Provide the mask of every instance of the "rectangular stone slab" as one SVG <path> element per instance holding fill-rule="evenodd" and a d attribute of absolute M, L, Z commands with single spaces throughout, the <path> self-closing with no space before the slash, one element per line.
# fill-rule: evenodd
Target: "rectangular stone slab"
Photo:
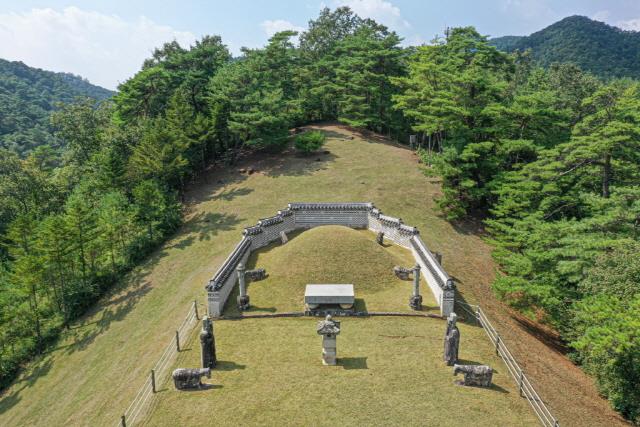
<path fill-rule="evenodd" d="M 355 299 L 354 294 L 354 289 L 353 284 L 307 284 L 305 292 L 305 304 L 354 304 Z"/>

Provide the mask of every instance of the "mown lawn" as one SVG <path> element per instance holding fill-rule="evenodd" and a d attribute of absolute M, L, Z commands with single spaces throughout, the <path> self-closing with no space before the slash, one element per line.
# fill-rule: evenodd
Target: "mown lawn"
<path fill-rule="evenodd" d="M 321 338 L 315 332 L 317 318 L 271 318 L 215 321 L 215 331 L 220 364 L 209 383 L 213 386 L 205 390 L 183 392 L 175 390 L 171 380 L 164 383 L 146 423 L 150 425 L 198 425 L 204 421 L 203 415 L 210 414 L 216 425 L 507 425 L 536 425 L 527 403 L 521 398 L 480 328 L 461 324 L 462 347 L 460 356 L 463 363 L 488 364 L 497 368 L 492 389 L 469 388 L 455 385 L 451 369 L 442 362 L 443 336 L 446 323 L 442 319 L 399 317 L 346 318 L 342 318 L 342 331 L 338 338 L 338 367 L 323 366 L 321 362 Z M 252 255 L 247 266 L 267 268 L 268 278 L 249 285 L 253 313 L 302 311 L 305 283 L 354 283 L 358 310 L 409 312 L 408 299 L 411 292 L 411 282 L 398 280 L 392 272 L 393 265 L 412 266 L 413 258 L 409 250 L 393 245 L 378 246 L 373 232 L 336 226 L 326 226 L 299 233 L 285 245 L 274 244 Z M 198 367 L 200 350 L 198 338 L 194 338 L 173 367 Z M 429 289 L 424 287 L 425 307 L 434 311 L 437 307 Z M 228 302 L 224 314 L 237 314 L 234 293 Z"/>
<path fill-rule="evenodd" d="M 321 362 L 321 337 L 316 334 L 316 318 L 275 318 L 217 321 L 215 327 L 220 365 L 206 381 L 213 388 L 197 391 L 176 391 L 171 380 L 162 385 L 151 413 L 145 424 L 154 426 L 219 425 L 281 425 L 285 426 L 378 425 L 501 426 L 538 425 L 526 402 L 519 397 L 504 367 L 492 353 L 482 329 L 461 324 L 462 347 L 460 357 L 470 363 L 487 363 L 495 367 L 494 386 L 489 390 L 455 385 L 451 367 L 447 367 L 442 360 L 442 342 L 444 321 L 430 318 L 341 318 L 342 331 L 338 338 L 338 366 L 323 366 Z M 199 366 L 199 342 L 196 337 L 179 357 L 178 366 Z"/>

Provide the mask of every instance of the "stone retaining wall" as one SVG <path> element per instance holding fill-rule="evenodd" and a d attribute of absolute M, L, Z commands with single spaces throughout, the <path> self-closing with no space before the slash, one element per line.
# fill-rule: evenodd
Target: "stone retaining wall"
<path fill-rule="evenodd" d="M 383 232 L 386 238 L 394 243 L 411 250 L 416 260 L 420 264 L 426 281 L 440 307 L 442 316 L 447 316 L 453 311 L 454 295 L 454 287 L 453 282 L 437 262 L 420 237 L 417 228 L 403 224 L 401 219 L 384 215 L 371 203 L 290 203 L 287 209 L 280 211 L 275 216 L 262 219 L 255 225 L 244 229 L 242 239 L 206 286 L 208 297 L 208 311 L 211 316 L 217 317 L 221 316 L 226 301 L 237 281 L 236 269 L 239 263 L 246 263 L 251 252 L 280 239 L 280 233 L 326 225 L 340 225 L 360 229 L 368 229 L 376 233 Z"/>

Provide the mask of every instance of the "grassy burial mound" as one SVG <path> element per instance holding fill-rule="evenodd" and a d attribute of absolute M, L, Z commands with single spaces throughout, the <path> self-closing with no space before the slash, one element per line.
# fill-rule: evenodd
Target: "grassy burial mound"
<path fill-rule="evenodd" d="M 417 227 L 430 249 L 444 254 L 444 268 L 458 280 L 459 297 L 483 305 L 525 370 L 559 418 L 561 425 L 621 425 L 606 401 L 598 397 L 592 382 L 560 352 L 553 351 L 497 303 L 488 288 L 494 269 L 489 250 L 471 224 L 449 224 L 435 211 L 433 199 L 440 194 L 439 184 L 423 175 L 412 152 L 374 136 L 363 136 L 339 126 L 321 126 L 327 137 L 326 152 L 304 157 L 285 154 L 243 159 L 236 168 L 211 174 L 187 194 L 189 212 L 180 231 L 66 333 L 55 348 L 25 368 L 19 379 L 0 395 L 0 425 L 115 425 L 173 336 L 195 298 L 204 303 L 204 286 L 241 237 L 241 230 L 294 201 L 372 201 L 383 211 Z M 188 399 L 220 398 L 222 390 L 232 396 L 249 396 L 244 401 L 225 398 L 228 409 L 262 401 L 265 416 L 257 420 L 265 424 L 278 406 L 267 395 L 280 386 L 279 400 L 288 389 L 291 395 L 314 393 L 311 385 L 293 387 L 268 381 L 267 367 L 278 367 L 279 376 L 286 370 L 295 371 L 289 360 L 295 360 L 303 368 L 315 369 L 320 360 L 320 340 L 311 319 L 262 319 L 221 322 L 215 327 L 222 361 L 230 361 L 226 371 L 214 374 L 215 382 L 225 385 L 213 395 L 196 393 L 177 395 L 168 387 L 156 396 L 157 412 L 149 422 L 170 425 L 179 412 L 185 417 L 185 425 L 199 425 L 220 421 L 220 414 L 194 409 Z M 382 381 L 366 383 L 373 389 L 382 388 L 387 380 L 398 389 L 360 408 L 362 414 L 415 382 L 411 368 L 429 369 L 429 357 L 437 358 L 434 369 L 444 369 L 440 361 L 444 325 L 435 319 L 372 319 L 357 320 L 363 324 L 393 325 L 388 328 L 346 326 L 339 339 L 338 357 L 366 358 L 369 369 L 351 370 L 342 368 L 345 375 L 361 375 L 360 385 L 367 374 Z M 487 351 L 489 343 L 481 329 L 462 327 L 461 358 L 491 364 L 498 369 L 497 384 L 509 391 L 506 373 L 500 362 L 467 352 Z M 512 411 L 500 393 L 489 390 L 492 401 L 466 418 L 465 424 L 499 425 L 491 417 Z M 267 300 L 260 297 L 261 288 L 268 291 L 268 280 L 248 284 L 253 304 L 264 307 L 298 307 L 298 301 Z M 398 306 L 407 309 L 410 282 L 391 283 Z M 399 380 L 393 380 L 385 374 L 386 364 L 412 353 L 421 354 L 392 372 Z M 181 356 L 193 359 L 179 361 L 176 366 L 197 366 L 198 348 L 193 344 Z M 230 378 L 247 379 L 241 375 L 264 376 L 264 382 L 248 381 L 244 391 L 234 388 Z M 360 399 L 354 389 L 334 387 L 324 394 Z M 421 406 L 442 396 L 429 394 L 429 381 L 421 381 Z M 412 424 L 432 424 L 430 420 L 442 412 L 408 411 L 421 418 Z M 284 339 L 287 343 L 279 361 L 267 357 Z M 376 307 L 376 292 L 364 296 L 369 311 Z M 450 369 L 432 376 L 451 385 Z M 294 336 L 308 341 L 309 349 L 298 348 Z M 276 256 L 285 246 L 257 256 Z M 433 340 L 427 340 L 427 325 L 433 325 Z M 416 346 L 407 351 L 401 347 L 413 339 Z M 274 278 L 278 269 L 263 264 Z M 518 405 L 516 395 L 509 392 L 509 402 Z M 481 392 L 455 388 L 456 394 Z M 464 413 L 466 409 L 462 403 L 454 410 Z M 377 335 L 399 336 L 408 338 L 384 338 Z M 256 172 L 250 174 L 239 172 L 250 168 Z M 393 254 L 400 248 L 383 249 Z M 294 257 L 287 264 L 294 269 Z M 385 266 L 383 274 L 393 274 Z M 504 421 L 502 425 L 521 424 Z M 355 411 L 360 400 L 349 411 Z"/>
<path fill-rule="evenodd" d="M 356 230 L 341 226 L 322 226 L 292 235 L 285 246 L 278 242 L 253 253 L 248 262 L 247 268 L 266 268 L 269 277 L 261 281 L 250 283 L 248 289 L 252 306 L 247 312 L 271 312 L 304 311 L 304 285 L 311 283 L 353 283 L 355 290 L 357 311 L 409 311 L 408 303 L 412 290 L 412 282 L 399 280 L 391 270 L 397 265 L 410 267 L 416 264 L 411 252 L 406 249 L 387 242 L 382 246 L 376 243 L 375 234 L 367 230 Z M 425 280 L 421 280 L 421 291 L 424 297 L 423 309 L 438 312 L 437 304 Z M 235 305 L 237 289 L 230 297 L 225 308 L 225 314 L 238 314 Z"/>

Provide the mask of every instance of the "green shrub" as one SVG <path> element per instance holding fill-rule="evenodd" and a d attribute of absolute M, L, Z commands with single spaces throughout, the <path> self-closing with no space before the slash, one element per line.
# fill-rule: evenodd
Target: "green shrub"
<path fill-rule="evenodd" d="M 297 136 L 295 139 L 295 147 L 299 150 L 304 153 L 310 153 L 317 150 L 323 146 L 326 138 L 324 134 L 320 131 L 310 131 Z"/>

